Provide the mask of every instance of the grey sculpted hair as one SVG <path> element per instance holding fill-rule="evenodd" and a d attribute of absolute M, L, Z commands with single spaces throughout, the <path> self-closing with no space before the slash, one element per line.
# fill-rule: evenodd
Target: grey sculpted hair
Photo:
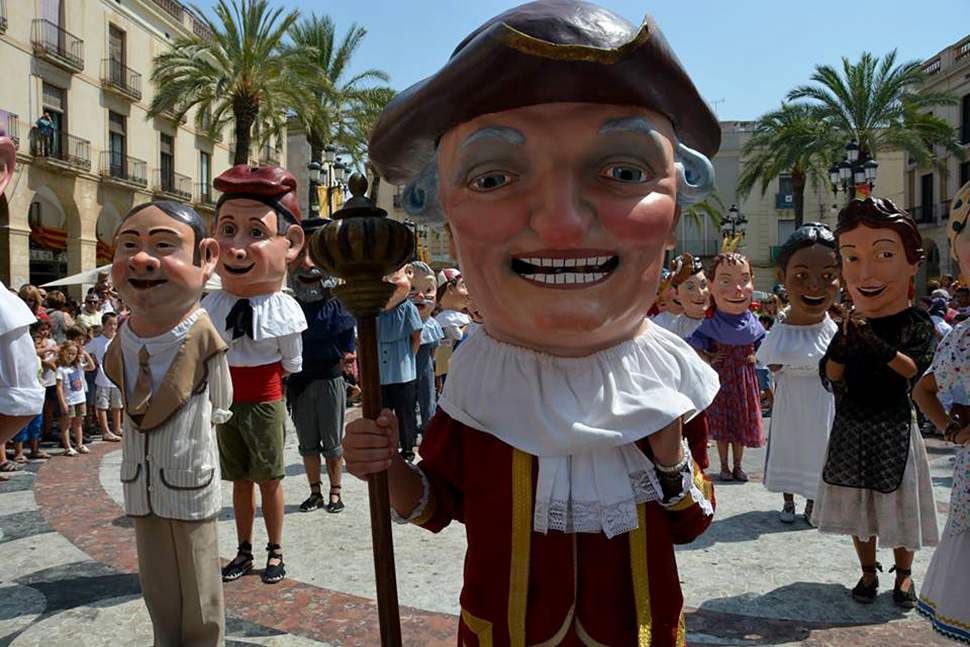
<path fill-rule="evenodd" d="M 711 193 L 715 186 L 715 172 L 711 161 L 703 154 L 677 141 L 675 148 L 675 166 L 677 177 L 677 205 L 686 208 L 698 203 Z M 404 210 L 421 224 L 434 225 L 445 224 L 446 218 L 438 198 L 438 172 L 436 158 L 434 154 L 420 172 L 405 185 L 402 196 Z"/>
<path fill-rule="evenodd" d="M 422 261 L 416 260 L 409 264 L 415 276 L 420 275 L 436 277 L 436 274 L 432 268 L 426 263 Z"/>

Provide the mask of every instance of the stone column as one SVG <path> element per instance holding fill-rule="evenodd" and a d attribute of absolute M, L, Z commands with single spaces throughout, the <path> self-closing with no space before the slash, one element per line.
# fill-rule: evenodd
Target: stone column
<path fill-rule="evenodd" d="M 6 286 L 17 288 L 21 285 L 29 282 L 30 271 L 29 258 L 29 230 L 14 226 L 0 227 L 0 278 Z"/>

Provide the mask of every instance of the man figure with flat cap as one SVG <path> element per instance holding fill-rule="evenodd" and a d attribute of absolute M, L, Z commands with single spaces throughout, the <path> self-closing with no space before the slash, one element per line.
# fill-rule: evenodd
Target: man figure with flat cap
<path fill-rule="evenodd" d="M 329 513 L 338 513 L 344 509 L 341 493 L 343 462 L 342 442 L 346 404 L 346 383 L 343 378 L 343 364 L 356 350 L 355 320 L 331 292 L 338 282 L 317 268 L 305 249 L 289 267 L 288 284 L 304 312 L 308 327 L 303 333 L 303 370 L 289 378 L 287 386 L 299 443 L 299 449 L 310 485 L 310 495 L 300 506 L 301 512 L 309 512 L 323 506 Z M 307 239 L 329 221 L 318 216 L 302 220 L 302 227 Z M 325 462 L 330 487 L 327 499 L 321 493 L 321 455 Z"/>
<path fill-rule="evenodd" d="M 266 567 L 261 577 L 264 583 L 278 583 L 285 575 L 281 549 L 284 503 L 281 481 L 285 474 L 283 457 L 286 410 L 281 379 L 302 369 L 302 333 L 307 327 L 303 312 L 296 300 L 281 292 L 286 266 L 300 255 L 305 240 L 296 193 L 296 179 L 287 171 L 275 166 L 236 165 L 214 180 L 214 186 L 223 193 L 217 205 L 213 233 L 221 248 L 216 270 L 222 281 L 222 290 L 210 293 L 202 302 L 228 346 L 228 360 L 234 388 L 233 419 L 219 427 L 218 436 L 223 479 L 233 481 L 233 502 L 239 546 L 237 556 L 223 568 L 223 580 L 232 581 L 253 569 L 252 535 L 255 513 L 254 484 L 259 486 L 268 540 Z"/>
<path fill-rule="evenodd" d="M 673 247 L 680 210 L 713 190 L 712 156 L 720 144 L 720 127 L 651 18 L 638 27 L 606 9 L 574 0 L 541 0 L 505 11 L 465 38 L 438 73 L 401 93 L 385 109 L 369 141 L 371 161 L 391 183 L 409 182 L 404 201 L 415 218 L 446 220 L 453 253 L 486 323 L 453 356 L 439 407 L 420 448 L 421 462 L 414 467 L 394 454 L 398 425 L 390 411 L 349 424 L 343 445 L 349 471 L 360 478 L 387 469 L 393 515 L 436 533 L 453 521 L 465 523 L 467 542 L 458 644 L 467 646 L 590 645 L 673 647 L 685 644 L 686 634 L 674 545 L 692 541 L 711 524 L 713 487 L 690 458 L 681 427 L 709 405 L 719 388 L 717 376 L 682 339 L 644 318 L 657 292 L 665 251 Z"/>

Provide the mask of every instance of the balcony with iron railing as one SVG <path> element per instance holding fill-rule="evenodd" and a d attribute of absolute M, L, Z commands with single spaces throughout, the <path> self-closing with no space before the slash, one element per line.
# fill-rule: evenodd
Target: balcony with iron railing
<path fill-rule="evenodd" d="M 153 187 L 155 193 L 164 196 L 187 202 L 191 201 L 192 197 L 192 184 L 191 179 L 187 176 L 165 170 L 157 167 L 154 171 L 154 182 Z"/>
<path fill-rule="evenodd" d="M 20 128 L 19 117 L 16 113 L 7 112 L 7 119 L 6 128 L 3 133 L 13 141 L 15 148 L 19 150 L 20 138 Z"/>
<path fill-rule="evenodd" d="M 185 14 L 185 9 L 181 3 L 175 0 L 152 0 L 153 3 L 181 23 Z"/>
<path fill-rule="evenodd" d="M 959 62 L 968 57 L 970 57 L 970 36 L 953 47 L 954 63 Z"/>
<path fill-rule="evenodd" d="M 916 205 L 911 207 L 907 210 L 918 225 L 930 225 L 936 223 L 935 213 L 934 213 L 936 205 L 930 204 L 924 205 Z"/>
<path fill-rule="evenodd" d="M 937 217 L 937 221 L 943 221 L 948 220 L 950 216 L 951 200 L 942 201 L 936 205 Z"/>
<path fill-rule="evenodd" d="M 110 90 L 137 101 L 142 98 L 142 76 L 116 59 L 112 58 L 102 59 L 102 86 L 106 89 Z"/>
<path fill-rule="evenodd" d="M 113 184 L 119 184 L 125 186 L 143 188 L 147 187 L 147 162 L 139 159 L 109 151 L 102 151 L 100 162 L 100 174 L 103 180 Z"/>
<path fill-rule="evenodd" d="M 50 165 L 67 171 L 80 172 L 90 171 L 91 167 L 90 148 L 90 142 L 63 131 L 54 129 L 44 130 L 34 127 L 30 133 L 31 153 L 34 157 L 34 162 L 44 165 Z"/>
<path fill-rule="evenodd" d="M 66 31 L 56 24 L 46 19 L 34 19 L 32 26 L 32 44 L 35 55 L 71 72 L 81 72 L 84 68 L 84 45 L 83 40 Z"/>
<path fill-rule="evenodd" d="M 7 17 L 7 13 L 6 0 L 0 0 L 0 33 L 5 33 L 8 25 Z"/>
<path fill-rule="evenodd" d="M 265 164 L 279 166 L 280 164 L 280 151 L 268 145 L 267 145 L 260 148 L 259 153 L 258 160 L 260 164 Z"/>
<path fill-rule="evenodd" d="M 193 201 L 197 208 L 210 211 L 214 211 L 217 203 L 222 194 L 221 192 L 213 188 L 211 184 L 203 183 L 197 183 L 195 186 L 195 197 Z"/>
<path fill-rule="evenodd" d="M 923 66 L 923 73 L 927 76 L 931 76 L 936 74 L 940 72 L 942 64 L 941 59 L 937 57 Z"/>
<path fill-rule="evenodd" d="M 203 111 L 201 118 L 202 132 L 199 133 L 215 142 L 222 142 L 223 136 L 221 132 L 216 132 L 210 138 L 210 130 L 212 129 L 213 121 L 212 113 L 208 111 Z"/>

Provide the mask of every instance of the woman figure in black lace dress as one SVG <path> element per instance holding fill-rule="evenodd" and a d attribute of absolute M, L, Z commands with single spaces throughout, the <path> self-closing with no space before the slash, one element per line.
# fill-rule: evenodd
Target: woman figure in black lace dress
<path fill-rule="evenodd" d="M 852 535 L 864 576 L 851 592 L 857 602 L 872 603 L 878 591 L 876 544 L 893 549 L 896 575 L 893 599 L 902 608 L 915 607 L 915 588 L 909 574 L 916 549 L 937 544 L 938 533 L 929 467 L 922 439 L 914 422 L 910 390 L 932 361 L 936 343 L 933 323 L 926 313 L 911 306 L 914 276 L 923 256 L 921 237 L 912 218 L 887 199 L 852 200 L 840 213 L 836 233 L 843 277 L 854 305 L 844 313 L 843 322 L 820 363 L 821 379 L 836 392 L 836 412 L 813 516 L 821 532 Z"/>

